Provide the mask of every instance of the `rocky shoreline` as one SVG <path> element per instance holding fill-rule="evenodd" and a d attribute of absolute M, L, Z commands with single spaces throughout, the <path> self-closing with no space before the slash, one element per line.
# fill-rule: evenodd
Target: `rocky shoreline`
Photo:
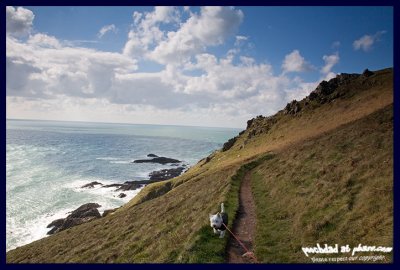
<path fill-rule="evenodd" d="M 127 196 L 123 191 L 135 190 L 143 187 L 148 184 L 168 180 L 180 175 L 188 169 L 188 165 L 176 159 L 164 157 L 160 157 L 154 154 L 150 154 L 146 155 L 152 159 L 143 159 L 134 161 L 131 163 L 156 163 L 164 165 L 170 164 L 176 168 L 163 169 L 149 173 L 149 180 L 127 181 L 123 183 L 104 184 L 95 180 L 80 187 L 82 189 L 91 189 L 99 186 L 102 188 L 110 188 L 115 187 L 115 191 L 122 191 L 117 197 L 119 198 L 123 198 Z M 117 210 L 119 208 L 105 210 L 102 216 L 97 208 L 101 207 L 101 205 L 94 203 L 87 203 L 82 205 L 70 213 L 67 217 L 58 219 L 56 219 L 46 226 L 52 229 L 46 233 L 49 235 L 56 233 L 81 224 L 86 223 L 99 218 L 107 216 Z"/>

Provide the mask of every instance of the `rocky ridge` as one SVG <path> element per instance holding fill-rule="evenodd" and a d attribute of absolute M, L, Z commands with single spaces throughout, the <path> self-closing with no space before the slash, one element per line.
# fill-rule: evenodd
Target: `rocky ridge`
<path fill-rule="evenodd" d="M 237 140 L 242 134 L 247 133 L 247 134 L 244 144 L 239 147 L 242 149 L 247 142 L 256 136 L 268 133 L 271 129 L 279 120 L 284 115 L 295 117 L 299 116 L 306 110 L 311 110 L 326 103 L 333 102 L 338 99 L 350 94 L 347 89 L 349 84 L 356 82 L 361 85 L 377 83 L 369 77 L 374 77 L 375 73 L 367 69 L 365 69 L 362 74 L 355 74 L 342 73 L 328 81 L 323 80 L 307 97 L 300 101 L 294 100 L 288 103 L 287 104 L 284 109 L 272 116 L 264 116 L 260 115 L 247 121 L 247 125 L 246 129 L 239 133 L 239 135 L 228 140 L 223 146 L 221 151 L 224 152 L 232 148 L 235 144 Z"/>

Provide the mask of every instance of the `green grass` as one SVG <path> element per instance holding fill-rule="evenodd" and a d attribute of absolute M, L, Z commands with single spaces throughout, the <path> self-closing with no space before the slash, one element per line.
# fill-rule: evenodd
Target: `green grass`
<path fill-rule="evenodd" d="M 205 224 L 197 234 L 196 239 L 192 246 L 179 259 L 179 262 L 192 263 L 222 263 L 226 261 L 226 249 L 230 236 L 228 233 L 226 238 L 221 239 L 215 235 L 209 225 Z M 239 208 L 239 194 L 241 182 L 246 174 L 264 161 L 274 158 L 274 153 L 269 153 L 264 156 L 256 160 L 243 165 L 237 170 L 236 174 L 231 177 L 230 186 L 229 190 L 224 201 L 225 208 L 230 218 L 230 222 L 229 226 L 230 228 L 237 216 L 237 212 Z M 217 208 L 213 213 L 218 212 Z"/>
<path fill-rule="evenodd" d="M 256 254 L 260 261 L 269 263 L 310 262 L 300 249 L 304 246 L 314 246 L 318 243 L 359 245 L 357 244 L 392 246 L 393 216 L 393 128 L 392 123 L 393 107 L 389 106 L 361 120 L 356 121 L 312 140 L 295 145 L 277 153 L 274 159 L 266 161 L 252 172 L 252 189 L 255 197 L 257 217 Z M 390 253 L 386 260 L 391 260 Z"/>

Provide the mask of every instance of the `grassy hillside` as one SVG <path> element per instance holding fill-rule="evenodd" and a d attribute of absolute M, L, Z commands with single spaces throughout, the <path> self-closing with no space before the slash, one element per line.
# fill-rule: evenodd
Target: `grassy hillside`
<path fill-rule="evenodd" d="M 277 201 L 290 200 L 291 193 L 281 193 L 288 188 L 295 192 L 306 192 L 303 199 L 303 215 L 284 214 L 285 219 L 277 220 L 277 224 L 290 223 L 287 227 L 296 232 L 300 240 L 315 241 L 315 233 L 320 226 L 330 228 L 334 231 L 346 230 L 340 218 L 340 209 L 351 201 L 353 209 L 363 208 L 362 194 L 370 192 L 378 178 L 369 181 L 366 189 L 360 188 L 360 179 L 370 178 L 366 171 L 360 169 L 356 175 L 346 171 L 327 167 L 327 174 L 322 176 L 313 163 L 313 158 L 328 158 L 316 151 L 323 149 L 322 141 L 333 142 L 335 136 L 339 136 L 341 130 L 349 126 L 349 136 L 361 137 L 352 125 L 389 105 L 393 102 L 393 74 L 391 69 L 386 69 L 369 76 L 360 76 L 337 82 L 322 88 L 325 92 L 316 95 L 290 106 L 271 117 L 259 117 L 248 123 L 248 128 L 237 137 L 231 148 L 218 151 L 198 163 L 185 174 L 173 179 L 149 185 L 141 191 L 137 197 L 114 213 L 102 218 L 61 232 L 8 252 L 6 262 L 220 262 L 224 262 L 226 239 L 220 240 L 212 234 L 208 224 L 208 214 L 218 211 L 220 202 L 224 202 L 232 218 L 238 206 L 238 190 L 242 174 L 247 170 L 254 170 L 254 191 L 256 198 L 258 217 L 262 222 L 258 222 L 257 253 L 264 261 L 300 260 L 296 256 L 298 242 L 293 242 L 291 251 L 286 252 L 286 257 L 276 258 L 272 253 L 280 248 L 279 244 L 272 250 L 264 250 L 270 243 L 263 242 L 270 229 L 277 228 L 272 218 L 282 205 L 278 203 L 265 210 L 262 206 L 272 196 L 287 196 Z M 349 145 L 339 146 L 328 145 L 337 155 L 324 161 L 321 166 L 350 159 L 350 154 L 363 153 L 360 149 L 369 147 L 372 141 L 379 152 L 387 153 L 390 140 L 380 144 L 371 137 L 367 141 L 349 139 Z M 325 204 L 334 201 L 338 204 L 325 212 L 306 202 L 308 193 L 314 201 L 330 191 L 331 200 L 326 199 Z M 355 211 L 347 210 L 345 219 L 370 224 L 368 216 L 360 217 Z M 370 216 L 382 206 L 387 213 L 386 205 L 374 202 L 363 211 Z M 316 217 L 334 218 L 333 225 L 317 225 L 314 210 Z M 387 225 L 376 224 L 389 240 L 391 221 L 387 220 Z M 301 148 L 308 141 L 311 145 L 306 149 L 314 147 L 315 156 L 310 158 L 311 152 L 302 154 Z M 299 171 L 302 167 L 305 163 L 304 176 L 288 177 L 286 173 Z M 341 195 L 344 191 L 339 188 L 348 181 L 350 198 Z M 284 169 L 278 166 L 283 161 L 288 165 L 283 176 L 272 176 Z M 384 176 L 386 185 L 382 194 L 388 194 L 390 174 Z M 389 160 L 386 167 L 391 168 L 392 156 L 383 154 Z M 364 164 L 366 157 L 359 162 L 355 154 L 357 167 Z M 368 170 L 378 172 L 383 168 L 376 166 Z M 270 168 L 275 159 L 279 161 L 274 170 Z M 294 179 L 300 179 L 298 183 L 284 184 Z M 329 140 L 322 136 L 336 133 Z M 317 177 L 325 182 L 313 184 Z M 378 235 L 364 232 L 364 237 Z M 285 158 L 293 153 L 298 153 L 296 157 Z M 333 190 L 324 190 L 322 194 L 321 187 L 328 187 Z M 282 237 L 288 237 L 287 233 L 281 233 Z M 278 154 L 274 159 L 271 151 Z M 300 226 L 311 226 L 308 230 Z M 336 170 L 340 177 L 333 174 Z M 387 197 L 389 203 L 393 198 Z M 264 223 L 264 215 L 268 222 Z M 353 232 L 347 231 L 348 236 Z M 337 179 L 337 186 L 333 185 Z M 336 199 L 340 195 L 343 199 Z"/>
<path fill-rule="evenodd" d="M 322 243 L 356 246 L 360 243 L 364 245 L 393 246 L 393 127 L 392 123 L 393 109 L 390 105 L 373 114 L 315 138 L 281 150 L 271 159 L 264 162 L 253 171 L 252 186 L 257 208 L 257 217 L 256 254 L 259 260 L 265 262 L 312 262 L 302 252 L 301 247 L 314 246 L 318 243 Z"/>

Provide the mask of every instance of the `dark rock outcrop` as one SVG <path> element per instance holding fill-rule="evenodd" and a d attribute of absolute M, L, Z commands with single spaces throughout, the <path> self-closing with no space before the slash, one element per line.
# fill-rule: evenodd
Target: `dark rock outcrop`
<path fill-rule="evenodd" d="M 97 208 L 102 207 L 96 203 L 88 203 L 83 205 L 71 212 L 72 213 L 65 218 L 55 220 L 48 225 L 47 228 L 54 227 L 46 234 L 50 235 L 67 229 L 90 221 L 101 217 L 101 216 Z"/>
<path fill-rule="evenodd" d="M 148 154 L 147 157 L 159 157 L 157 155 L 150 153 L 152 154 Z"/>
<path fill-rule="evenodd" d="M 222 152 L 224 152 L 230 149 L 231 148 L 232 148 L 236 141 L 238 137 L 237 136 L 230 139 L 226 142 L 223 145 Z"/>
<path fill-rule="evenodd" d="M 102 206 L 96 203 L 88 203 L 83 205 L 82 205 L 75 210 L 71 212 L 71 213 L 68 217 L 78 218 L 82 218 L 90 216 L 93 216 L 100 217 L 100 215 L 97 209 L 98 208 Z"/>
<path fill-rule="evenodd" d="M 104 185 L 101 183 L 96 181 L 92 181 L 94 182 L 91 182 L 80 187 L 83 188 L 93 188 L 97 185 Z"/>
<path fill-rule="evenodd" d="M 157 171 L 154 171 L 149 174 L 150 180 L 151 181 L 160 181 L 167 180 L 178 176 L 186 169 L 183 167 L 177 167 L 179 168 L 165 169 Z"/>
<path fill-rule="evenodd" d="M 254 119 L 254 118 L 247 121 L 247 125 L 246 129 L 249 129 L 252 125 L 253 121 L 254 123 Z"/>
<path fill-rule="evenodd" d="M 125 193 L 120 193 L 118 196 L 118 198 L 123 198 L 127 196 Z"/>
<path fill-rule="evenodd" d="M 370 69 L 365 69 L 362 74 L 364 77 L 369 77 L 373 75 L 375 73 L 369 70 Z"/>
<path fill-rule="evenodd" d="M 55 227 L 59 227 L 62 226 L 63 222 L 64 223 L 65 218 L 59 218 L 61 219 L 57 219 L 53 221 L 49 224 L 48 223 L 47 228 Z"/>
<path fill-rule="evenodd" d="M 349 83 L 360 76 L 359 74 L 351 74 L 343 73 L 338 75 L 334 78 L 328 81 L 323 81 L 319 84 L 315 90 L 311 92 L 306 101 L 309 100 L 313 101 L 314 100 L 322 104 L 337 98 L 345 94 L 346 93 L 336 90 L 340 87 L 345 85 Z"/>
<path fill-rule="evenodd" d="M 250 126 L 247 130 L 247 137 L 243 143 L 242 148 L 246 145 L 249 140 L 258 135 L 268 133 L 269 131 L 274 125 L 277 121 L 277 117 L 273 116 L 266 117 L 260 116 L 257 117 L 252 119 L 252 123 Z M 298 114 L 300 106 L 296 109 L 297 105 L 291 105 L 286 107 L 288 107 L 288 112 L 296 111 Z M 283 113 L 287 113 L 284 109 Z"/>
<path fill-rule="evenodd" d="M 141 183 L 144 181 L 127 181 L 123 183 L 118 183 L 106 185 L 103 185 L 104 188 L 115 187 L 116 187 L 116 191 L 121 191 L 134 190 L 139 188 L 143 185 Z"/>
<path fill-rule="evenodd" d="M 287 104 L 284 110 L 284 114 L 286 114 L 295 115 L 299 113 L 301 109 L 300 103 L 298 101 L 294 100 L 293 101 Z"/>
<path fill-rule="evenodd" d="M 133 161 L 133 163 L 158 163 L 163 165 L 171 163 L 178 163 L 182 162 L 180 160 L 164 157 L 155 157 L 151 159 L 141 159 Z"/>

